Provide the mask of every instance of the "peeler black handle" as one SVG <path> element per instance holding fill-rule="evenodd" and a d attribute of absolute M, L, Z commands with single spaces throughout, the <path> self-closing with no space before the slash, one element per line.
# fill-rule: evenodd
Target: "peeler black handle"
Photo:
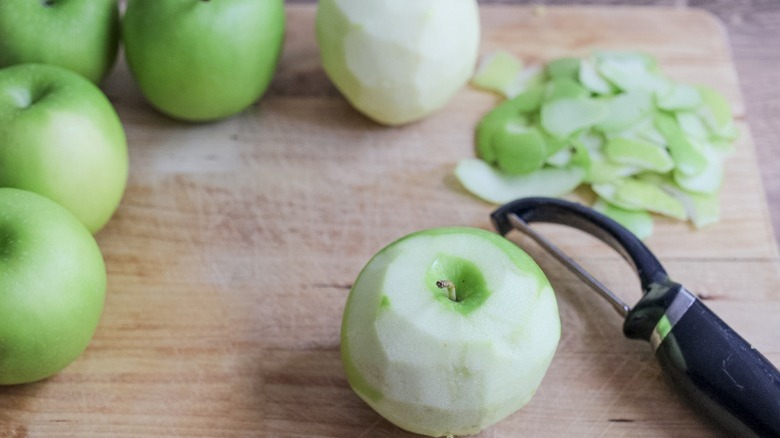
<path fill-rule="evenodd" d="M 717 420 L 736 437 L 780 437 L 780 373 L 766 358 L 741 337 L 706 306 L 687 291 L 681 288 L 672 304 L 651 335 L 651 339 L 657 359 L 675 386 L 679 388 L 703 410 Z"/>
<path fill-rule="evenodd" d="M 700 407 L 736 436 L 780 437 L 780 371 L 684 287 L 670 280 L 661 264 L 644 244 L 625 228 L 603 215 L 585 206 L 560 199 L 546 198 L 524 198 L 505 205 L 496 210 L 491 217 L 498 231 L 504 235 L 514 228 L 510 222 L 510 215 L 515 215 L 524 222 L 550 222 L 574 227 L 595 236 L 613 247 L 634 265 L 642 284 L 643 296 L 635 306 L 628 311 L 624 324 L 624 334 L 629 338 L 646 340 L 650 342 L 662 367 L 676 385 Z"/>

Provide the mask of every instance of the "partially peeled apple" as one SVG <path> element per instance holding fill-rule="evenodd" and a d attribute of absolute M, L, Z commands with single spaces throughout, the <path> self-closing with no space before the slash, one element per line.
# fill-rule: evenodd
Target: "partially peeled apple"
<path fill-rule="evenodd" d="M 374 256 L 362 270 L 349 295 L 343 318 L 341 337 L 341 353 L 348 380 L 355 392 L 379 414 L 405 430 L 434 437 L 475 434 L 513 413 L 531 400 L 550 364 L 560 337 L 560 320 L 555 296 L 548 280 L 533 259 L 513 243 L 494 233 L 474 228 L 453 227 L 427 230 L 409 235 L 389 245 Z"/>
<path fill-rule="evenodd" d="M 421 119 L 445 106 L 466 83 L 473 73 L 477 59 L 480 28 L 477 0 L 320 0 L 317 12 L 317 36 L 323 67 L 334 84 L 355 108 L 377 122 L 388 125 L 404 124 Z"/>

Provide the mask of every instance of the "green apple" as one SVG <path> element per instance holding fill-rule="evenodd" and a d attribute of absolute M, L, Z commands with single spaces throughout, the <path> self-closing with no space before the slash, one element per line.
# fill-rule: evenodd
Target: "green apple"
<path fill-rule="evenodd" d="M 24 63 L 43 63 L 59 65 L 81 74 L 91 81 L 97 83 L 107 74 L 113 65 L 117 54 L 120 26 L 117 0 L 1 0 L 0 5 L 0 67 Z"/>
<path fill-rule="evenodd" d="M 398 125 L 421 119 L 445 106 L 470 78 L 476 66 L 480 34 L 479 14 L 476 0 L 421 0 L 401 2 L 394 0 L 319 0 L 316 21 L 317 38 L 323 67 L 335 85 L 355 108 L 377 122 L 389 125 Z"/>
<path fill-rule="evenodd" d="M 5 385 L 32 382 L 46 378 L 60 371 L 76 359 L 88 345 L 97 326 L 103 307 L 106 284 L 106 272 L 101 253 L 93 236 L 71 213 L 51 200 L 31 192 L 10 188 L 0 188 L 0 384 Z"/>
<path fill-rule="evenodd" d="M 188 121 L 208 121 L 224 118 L 240 112 L 256 101 L 266 90 L 275 72 L 284 37 L 285 20 L 283 0 L 128 0 L 122 27 L 125 55 L 130 69 L 146 99 L 160 111 L 172 117 Z"/>
<path fill-rule="evenodd" d="M 125 134 L 117 114 L 108 99 L 95 85 L 79 75 L 63 68 L 45 64 L 22 64 L 0 69 L 0 187 L 14 187 L 39 193 L 59 203 L 68 209 L 93 233 L 102 228 L 117 208 L 125 189 L 128 171 L 128 155 Z"/>
<path fill-rule="evenodd" d="M 474 434 L 506 417 L 526 404 L 535 393 L 551 361 L 560 337 L 560 321 L 556 300 L 549 282 L 534 260 L 514 244 L 500 236 L 481 229 L 452 227 L 416 232 L 387 246 L 374 256 L 362 270 L 349 295 L 343 317 L 341 336 L 341 354 L 349 383 L 356 393 L 381 415 L 404 430 L 431 436 Z"/>

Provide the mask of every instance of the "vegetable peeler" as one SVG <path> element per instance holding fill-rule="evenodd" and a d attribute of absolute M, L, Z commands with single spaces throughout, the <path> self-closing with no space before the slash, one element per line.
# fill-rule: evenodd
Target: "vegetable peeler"
<path fill-rule="evenodd" d="M 624 319 L 623 331 L 626 338 L 646 340 L 650 343 L 662 368 L 681 391 L 729 431 L 739 437 L 780 437 L 780 372 L 768 359 L 755 349 L 682 285 L 671 280 L 663 267 L 651 251 L 628 230 L 611 219 L 583 205 L 559 199 L 536 197 L 520 199 L 501 206 L 490 215 L 494 225 L 502 236 L 514 229 L 526 234 L 608 301 Z M 630 307 L 578 264 L 530 226 L 532 222 L 554 223 L 579 229 L 605 242 L 632 264 L 640 280 L 643 294 L 635 306 Z"/>

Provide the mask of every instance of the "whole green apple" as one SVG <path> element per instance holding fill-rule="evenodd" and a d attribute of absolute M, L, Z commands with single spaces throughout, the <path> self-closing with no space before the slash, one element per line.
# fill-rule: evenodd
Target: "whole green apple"
<path fill-rule="evenodd" d="M 391 244 L 376 254 L 362 270 L 349 295 L 343 317 L 341 336 L 341 354 L 349 383 L 356 393 L 381 415 L 398 426 L 412 432 L 433 436 L 474 434 L 506 417 L 527 403 L 535 393 L 551 361 L 560 337 L 560 320 L 553 290 L 537 264 L 517 246 L 500 236 L 480 229 L 455 227 L 433 229 L 414 233 Z"/>
<path fill-rule="evenodd" d="M 44 63 L 62 66 L 81 74 L 91 81 L 97 83 L 108 73 L 115 61 L 118 47 L 120 26 L 117 0 L 1 0 L 0 5 L 0 67 L 24 63 Z"/>
<path fill-rule="evenodd" d="M 0 69 L 0 187 L 13 187 L 35 192 L 54 200 L 68 209 L 93 233 L 101 229 L 117 208 L 125 190 L 128 172 L 128 155 L 125 134 L 117 114 L 108 99 L 95 85 L 76 73 L 57 66 L 38 64 L 22 64 Z"/>
<path fill-rule="evenodd" d="M 321 0 L 318 4 L 316 23 L 316 34 L 323 66 L 328 76 L 349 102 L 358 110 L 375 121 L 389 125 L 398 125 L 422 119 L 445 106 L 466 83 L 473 74 L 477 58 L 480 38 L 480 26 L 477 0 L 417 0 L 400 2 L 396 0 Z"/>
<path fill-rule="evenodd" d="M 75 360 L 90 342 L 102 312 L 106 287 L 106 272 L 101 253 L 93 236 L 71 213 L 51 200 L 31 192 L 10 188 L 0 188 L 0 384 L 5 385 L 32 382 L 46 378 L 58 372 Z"/>
<path fill-rule="evenodd" d="M 188 121 L 207 121 L 221 119 L 240 112 L 256 101 L 266 90 L 274 74 L 281 51 L 285 25 L 284 0 L 128 0 L 127 9 L 123 19 L 122 32 L 127 62 L 134 77 L 147 100 L 160 111 L 172 117 Z"/>

